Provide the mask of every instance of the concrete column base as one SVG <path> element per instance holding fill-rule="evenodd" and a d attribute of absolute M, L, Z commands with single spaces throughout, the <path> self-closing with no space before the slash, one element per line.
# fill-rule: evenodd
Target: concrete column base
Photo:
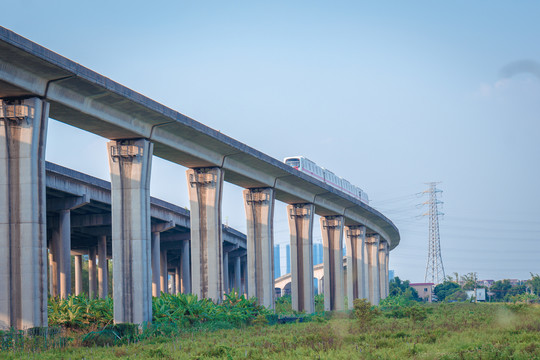
<path fill-rule="evenodd" d="M 200 298 L 209 298 L 216 302 L 221 302 L 223 298 L 222 238 L 221 205 L 224 172 L 219 168 L 198 168 L 187 170 L 187 179 L 190 201 L 191 249 L 192 277 L 192 291 Z"/>
<path fill-rule="evenodd" d="M 315 311 L 314 300 L 313 266 L 313 240 L 312 235 L 314 211 L 314 204 L 295 204 L 287 206 L 287 210 L 289 221 L 291 252 L 291 289 L 292 309 L 298 311 L 304 311 L 311 314 Z"/>
<path fill-rule="evenodd" d="M 45 169 L 45 147 L 49 104 L 37 98 L 16 100 L 0 100 L 0 321 L 0 329 L 11 328 L 22 329 L 47 325 L 47 259 Z"/>
<path fill-rule="evenodd" d="M 333 310 L 343 310 L 344 306 L 344 288 L 343 259 L 342 249 L 343 247 L 343 236 L 344 218 L 341 216 L 329 216 L 320 218 L 323 245 L 324 289 L 319 288 L 319 293 L 324 293 L 324 308 L 326 311 Z"/>

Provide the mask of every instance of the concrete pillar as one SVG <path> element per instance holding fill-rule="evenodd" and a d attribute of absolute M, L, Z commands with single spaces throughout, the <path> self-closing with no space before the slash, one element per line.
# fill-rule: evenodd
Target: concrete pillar
<path fill-rule="evenodd" d="M 175 227 L 176 225 L 174 221 L 170 220 L 171 221 L 151 224 L 151 263 L 152 267 L 151 271 L 152 279 L 152 296 L 159 297 L 161 292 L 163 288 L 161 285 L 161 261 L 160 241 L 161 243 L 160 236 L 161 232 L 163 232 Z"/>
<path fill-rule="evenodd" d="M 248 280 L 248 274 L 249 272 L 247 264 L 247 257 L 242 255 L 241 260 L 241 294 L 248 298 L 249 285 Z"/>
<path fill-rule="evenodd" d="M 343 262 L 343 256 L 342 252 L 343 244 L 343 238 L 344 218 L 341 216 L 328 216 L 320 218 L 323 246 L 323 259 L 324 281 L 324 289 L 319 288 L 319 293 L 324 293 L 324 307 L 325 311 L 334 310 L 343 310 L 344 306 L 344 285 Z"/>
<path fill-rule="evenodd" d="M 380 236 L 377 234 L 366 237 L 366 244 L 368 256 L 368 266 L 369 288 L 369 296 L 368 300 L 374 305 L 378 305 L 380 298 L 380 294 L 379 267 L 379 248 Z"/>
<path fill-rule="evenodd" d="M 59 287 L 59 260 L 60 254 L 59 250 L 58 237 L 54 230 L 51 236 L 49 248 L 49 259 L 50 293 L 52 297 L 58 297 L 60 292 Z"/>
<path fill-rule="evenodd" d="M 103 299 L 108 296 L 108 289 L 107 266 L 107 236 L 103 235 L 98 238 L 98 286 L 99 298 Z"/>
<path fill-rule="evenodd" d="M 379 262 L 379 276 L 380 298 L 381 300 L 387 297 L 388 287 L 388 280 L 387 269 L 388 247 L 388 243 L 382 239 L 379 244 L 379 250 L 378 254 Z"/>
<path fill-rule="evenodd" d="M 182 293 L 188 294 L 192 293 L 191 286 L 191 276 L 190 253 L 190 240 L 183 240 L 182 247 L 181 259 L 182 273 Z"/>
<path fill-rule="evenodd" d="M 249 290 L 248 297 L 256 297 L 260 305 L 273 309 L 275 292 L 274 285 L 274 261 L 273 257 L 274 253 L 273 227 L 274 207 L 275 200 L 274 189 L 270 188 L 258 188 L 256 189 L 247 189 L 243 191 L 245 209 L 247 221 L 247 267 L 249 271 L 247 285 Z"/>
<path fill-rule="evenodd" d="M 19 100 L 0 100 L 0 330 L 12 327 L 21 329 L 47 325 L 47 260 L 45 170 L 45 147 L 49 104 L 37 98 Z"/>
<path fill-rule="evenodd" d="M 177 294 L 181 293 L 181 269 L 179 261 L 179 259 L 175 265 L 175 272 L 174 276 L 175 286 L 175 294 Z"/>
<path fill-rule="evenodd" d="M 222 192 L 224 172 L 219 168 L 198 168 L 187 170 L 187 180 L 190 200 L 191 252 L 192 274 L 192 290 L 200 298 L 208 298 L 218 302 L 222 302 L 223 290 L 222 257 L 222 233 L 221 210 Z"/>
<path fill-rule="evenodd" d="M 241 292 L 241 260 L 240 256 L 236 256 L 234 262 L 234 274 L 235 278 L 234 285 L 235 290 L 240 296 Z"/>
<path fill-rule="evenodd" d="M 228 252 L 224 252 L 223 255 L 223 285 L 225 294 L 227 294 L 230 292 L 229 283 L 229 270 L 228 272 L 229 266 L 229 257 Z"/>
<path fill-rule="evenodd" d="M 75 295 L 79 295 L 83 293 L 82 280 L 82 255 L 75 255 L 74 258 L 74 269 L 75 285 L 74 292 L 75 290 Z"/>
<path fill-rule="evenodd" d="M 161 256 L 160 245 L 160 232 L 152 232 L 151 245 L 151 253 L 152 261 L 151 259 L 152 269 L 152 296 L 159 297 L 162 290 L 161 283 L 161 269 L 160 264 L 161 264 L 160 260 Z"/>
<path fill-rule="evenodd" d="M 311 314 L 315 311 L 314 302 L 313 268 L 313 252 L 312 248 L 313 242 L 312 235 L 314 211 L 314 204 L 295 204 L 287 206 L 287 212 L 289 216 L 289 221 L 291 252 L 291 277 L 292 275 L 291 287 L 292 309 L 298 311 L 304 311 Z"/>
<path fill-rule="evenodd" d="M 111 178 L 112 220 L 112 252 L 114 264 L 113 271 L 114 288 L 113 292 L 114 304 L 114 323 L 135 323 L 139 324 L 151 321 L 152 316 L 151 285 L 151 265 L 150 183 L 153 146 L 148 139 L 113 140 L 107 143 Z"/>
<path fill-rule="evenodd" d="M 173 271 L 170 277 L 170 282 L 171 288 L 170 294 L 176 294 L 176 289 L 175 274 Z M 168 279 L 169 277 L 170 276 L 167 276 Z M 169 273 L 167 274 L 169 275 Z"/>
<path fill-rule="evenodd" d="M 88 269 L 89 289 L 88 291 L 90 300 L 97 297 L 97 277 L 96 254 L 96 248 L 97 247 L 93 246 L 89 248 L 89 253 L 88 257 L 89 257 Z"/>
<path fill-rule="evenodd" d="M 71 260 L 70 253 L 71 249 L 70 210 L 61 210 L 58 217 L 53 221 L 52 228 L 52 235 L 50 241 L 50 284 L 52 296 L 58 296 L 62 298 L 67 298 L 71 292 Z"/>
<path fill-rule="evenodd" d="M 168 293 L 168 265 L 167 250 L 161 250 L 160 253 L 160 286 L 161 292 L 166 293 Z"/>
<path fill-rule="evenodd" d="M 355 226 L 347 226 L 345 230 L 347 261 L 347 286 L 348 308 L 352 310 L 354 299 L 361 298 L 369 298 L 365 289 L 367 286 L 365 279 L 365 274 L 364 261 L 368 261 L 364 258 L 365 242 L 365 227 L 363 226 L 353 225 Z"/>

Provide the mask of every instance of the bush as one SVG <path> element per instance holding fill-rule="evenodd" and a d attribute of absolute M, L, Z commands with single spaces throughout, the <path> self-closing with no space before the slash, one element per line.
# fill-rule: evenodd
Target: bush
<path fill-rule="evenodd" d="M 377 308 L 372 306 L 366 299 L 355 299 L 353 302 L 353 310 L 354 318 L 358 320 L 362 324 L 367 324 L 371 323 L 374 318 L 380 313 Z"/>

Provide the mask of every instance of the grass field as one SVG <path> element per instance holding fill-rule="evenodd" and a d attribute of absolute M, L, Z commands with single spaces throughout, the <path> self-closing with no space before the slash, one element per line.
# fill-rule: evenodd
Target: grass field
<path fill-rule="evenodd" d="M 78 332 L 71 333 L 73 340 L 64 348 L 39 352 L 28 349 L 0 352 L 0 357 L 10 359 L 20 358 L 53 359 L 151 359 L 207 359 L 211 358 L 230 359 L 398 359 L 540 359 L 540 306 L 520 304 L 441 304 L 434 305 L 417 305 L 410 307 L 397 307 L 382 309 L 360 309 L 357 315 L 345 313 L 323 314 L 316 316 L 309 322 L 275 325 L 265 324 L 265 318 L 260 316 L 250 325 L 241 325 L 236 328 L 224 321 L 207 322 L 175 330 L 164 335 L 157 333 L 139 342 L 117 346 L 82 346 Z"/>

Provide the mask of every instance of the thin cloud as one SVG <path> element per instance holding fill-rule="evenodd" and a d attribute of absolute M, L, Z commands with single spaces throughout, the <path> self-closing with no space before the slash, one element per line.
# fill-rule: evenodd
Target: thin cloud
<path fill-rule="evenodd" d="M 520 60 L 512 62 L 504 66 L 500 71 L 500 77 L 503 79 L 511 78 L 511 77 L 522 74 L 529 74 L 534 76 L 540 80 L 540 63 L 533 60 L 529 60 L 523 59 L 525 60 Z"/>

